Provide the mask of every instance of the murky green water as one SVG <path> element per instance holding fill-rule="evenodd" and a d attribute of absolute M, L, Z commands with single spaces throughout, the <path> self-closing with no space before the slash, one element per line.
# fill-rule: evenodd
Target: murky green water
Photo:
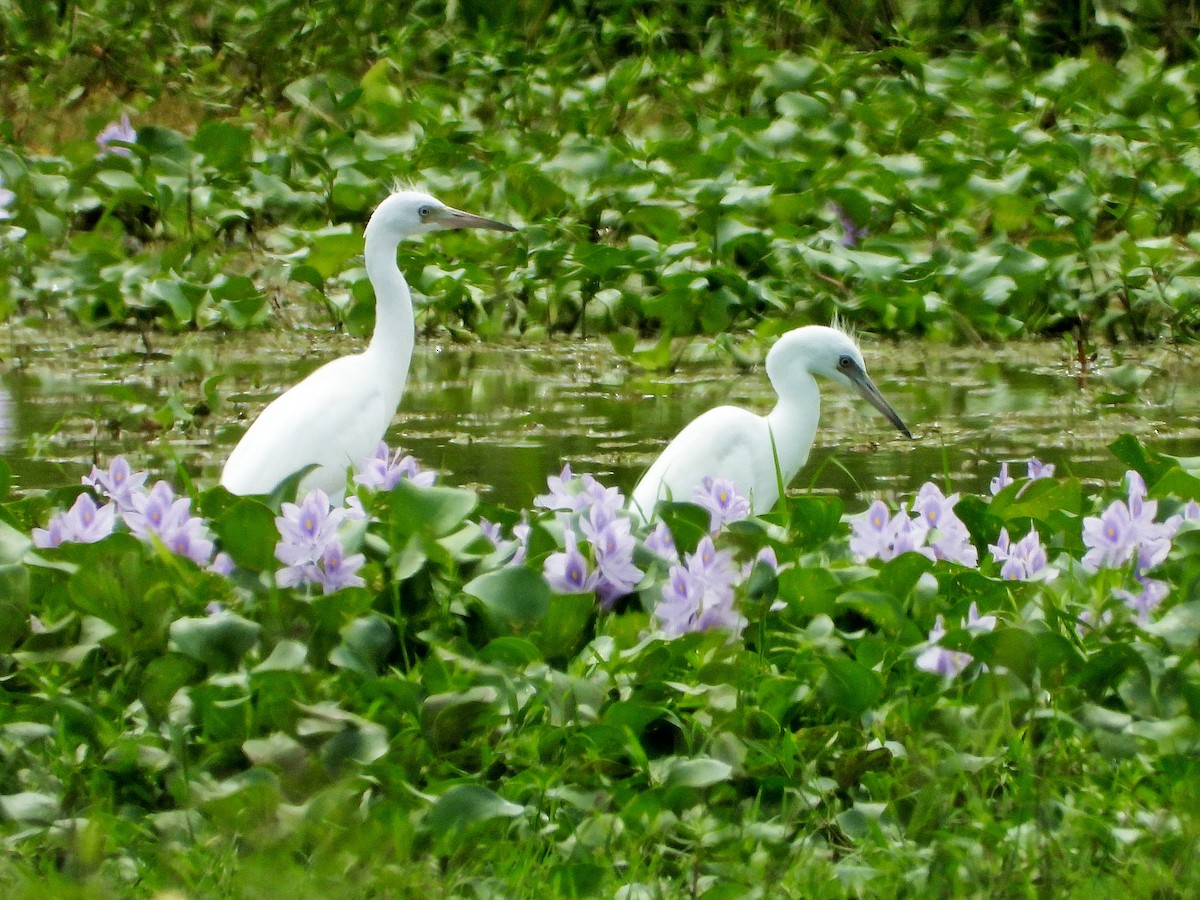
<path fill-rule="evenodd" d="M 822 425 L 809 463 L 792 487 L 840 493 L 853 506 L 854 497 L 900 494 L 947 473 L 955 490 L 985 492 L 1000 460 L 1021 460 L 1033 455 L 1087 479 L 1116 480 L 1124 469 L 1104 447 L 1122 432 L 1133 432 L 1165 452 L 1200 455 L 1200 366 L 1185 349 L 1147 348 L 1126 359 L 1097 358 L 1087 379 L 1061 344 L 1022 345 L 993 349 L 964 349 L 912 342 L 865 344 L 869 372 L 918 438 L 910 443 L 856 397 L 831 385 L 825 392 Z M 765 412 L 774 400 L 761 367 L 739 369 L 725 353 L 701 353 L 672 373 L 647 373 L 615 357 L 606 341 L 562 341 L 525 347 L 463 346 L 421 340 L 405 397 L 388 438 L 443 472 L 444 483 L 475 485 L 506 506 L 525 507 L 564 461 L 629 490 L 656 453 L 687 421 L 715 404 L 734 403 Z M 321 332 L 153 337 L 154 353 L 147 356 L 138 335 L 12 329 L 1 342 L 0 384 L 10 397 L 7 433 L 0 427 L 0 441 L 21 490 L 77 481 L 95 459 L 124 453 L 136 464 L 169 475 L 177 463 L 201 485 L 214 483 L 225 455 L 264 404 L 321 362 L 362 347 L 355 339 Z M 1106 376 L 1119 361 L 1146 366 L 1150 377 L 1135 396 L 1116 397 Z"/>

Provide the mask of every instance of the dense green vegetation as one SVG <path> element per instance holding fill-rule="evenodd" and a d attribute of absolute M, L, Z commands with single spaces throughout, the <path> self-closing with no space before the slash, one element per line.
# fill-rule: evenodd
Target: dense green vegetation
<path fill-rule="evenodd" d="M 656 555 L 663 533 L 599 524 L 586 510 L 504 509 L 455 486 L 350 487 L 363 508 L 330 512 L 336 555 L 287 560 L 289 505 L 181 484 L 117 501 L 112 481 L 11 494 L 9 465 L 0 460 L 0 885 L 3 896 L 429 896 L 1168 896 L 1200 892 L 1194 853 L 1200 837 L 1200 460 L 1165 457 L 1126 436 L 1111 451 L 1139 477 L 1101 490 L 1018 463 L 990 496 L 943 497 L 935 487 L 871 514 L 897 529 L 883 546 L 860 508 L 830 496 L 792 496 L 765 517 L 714 524 L 707 509 L 679 502 L 662 513 L 680 556 Z M 1195 8 L 1189 3 L 656 3 L 627 0 L 460 0 L 456 3 L 310 2 L 0 3 L 0 321 L 150 329 L 283 327 L 310 319 L 368 332 L 374 304 L 360 257 L 364 218 L 397 180 L 419 182 L 451 204 L 524 225 L 514 237 L 451 235 L 402 247 L 402 266 L 424 301 L 421 325 L 467 339 L 603 332 L 647 367 L 663 363 L 673 336 L 752 330 L 764 337 L 838 313 L 867 330 L 961 340 L 1068 334 L 1083 355 L 1096 340 L 1193 339 L 1198 331 L 1200 150 Z M 615 527 L 638 578 L 610 609 L 563 574 L 575 541 L 591 576 L 602 562 L 598 531 Z M 723 618 L 706 630 L 665 611 L 713 594 Z"/>
<path fill-rule="evenodd" d="M 359 261 L 361 224 L 396 180 L 421 182 L 453 204 L 524 223 L 520 237 L 487 247 L 466 239 L 404 248 L 405 268 L 428 301 L 426 324 L 481 336 L 581 329 L 609 332 L 626 353 L 640 335 L 711 333 L 770 320 L 825 321 L 837 309 L 867 329 L 974 339 L 1070 332 L 1079 340 L 1193 335 L 1197 329 L 1194 198 L 1200 188 L 1192 7 L 1174 2 L 1162 17 L 1085 3 L 1064 13 L 1049 3 L 970 11 L 931 4 L 645 4 L 628 2 L 416 4 L 401 15 L 385 4 L 170 4 L 171 15 L 120 2 L 46 8 L 4 2 L 0 177 L 15 196 L 0 232 L 0 317 L 68 314 L 89 325 L 244 326 L 264 324 L 276 302 L 329 314 L 358 332 L 370 326 L 373 299 Z M 128 155 L 97 152 L 94 136 L 124 110 L 138 133 Z"/>
<path fill-rule="evenodd" d="M 844 517 L 837 498 L 795 497 L 763 519 L 718 518 L 684 502 L 665 509 L 680 564 L 661 557 L 661 533 L 634 532 L 635 591 L 604 612 L 591 589 L 603 542 L 585 535 L 613 493 L 567 481 L 538 503 L 577 511 L 528 510 L 523 538 L 514 512 L 482 505 L 471 491 L 401 482 L 391 491 L 355 488 L 370 520 L 333 510 L 340 565 L 288 576 L 279 508 L 213 488 L 199 493 L 188 539 L 146 530 L 152 508 L 101 479 L 95 494 L 118 516 L 59 514 L 44 533 L 52 508 L 92 503 L 77 486 L 0 505 L 0 569 L 4 598 L 0 801 L 6 844 L 23 862 L 0 867 L 6 895 L 81 884 L 101 893 L 181 887 L 202 896 L 273 894 L 282 882 L 297 894 L 612 895 L 620 885 L 640 896 L 849 896 L 867 894 L 1148 895 L 1200 889 L 1192 857 L 1200 829 L 1198 788 L 1200 507 L 1175 498 L 1200 493 L 1195 461 L 1164 458 L 1125 438 L 1112 449 L 1146 479 L 1096 497 L 1036 466 L 995 483 L 995 497 L 945 498 L 931 485 L 894 518 L 908 543 L 880 542 L 868 516 Z M 734 614 L 706 630 L 672 621 L 664 608 L 696 570 L 710 530 L 707 599 Z M 582 569 L 564 577 L 564 538 L 579 533 Z M 324 521 L 326 502 L 309 500 L 283 517 Z M 228 558 L 212 564 L 214 537 Z"/>

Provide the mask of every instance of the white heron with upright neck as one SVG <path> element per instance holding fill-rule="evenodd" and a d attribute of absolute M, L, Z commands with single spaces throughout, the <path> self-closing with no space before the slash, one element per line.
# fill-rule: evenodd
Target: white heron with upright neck
<path fill-rule="evenodd" d="M 735 406 L 719 406 L 696 417 L 676 436 L 640 480 L 631 495 L 630 510 L 635 518 L 648 522 L 657 503 L 664 500 L 693 501 L 696 489 L 708 478 L 731 480 L 739 494 L 747 498 L 755 516 L 771 510 L 779 498 L 779 484 L 786 487 L 806 462 L 815 437 L 820 415 L 820 394 L 816 376 L 822 376 L 858 392 L 908 438 L 913 436 L 867 375 L 861 352 L 851 337 L 837 327 L 805 326 L 781 335 L 766 356 L 766 372 L 779 400 L 766 417 Z"/>
<path fill-rule="evenodd" d="M 300 481 L 299 492 L 319 487 L 335 499 L 345 491 L 347 469 L 372 456 L 390 424 L 403 393 L 414 347 L 415 323 L 410 290 L 396 263 L 397 246 L 402 239 L 436 231 L 469 228 L 516 231 L 512 226 L 451 208 L 424 192 L 398 190 L 379 204 L 365 228 L 365 264 L 376 298 L 376 322 L 373 336 L 366 350 L 328 362 L 270 403 L 252 424 L 228 458 L 219 482 L 234 494 L 269 494 L 282 480 L 308 466 L 317 466 Z"/>

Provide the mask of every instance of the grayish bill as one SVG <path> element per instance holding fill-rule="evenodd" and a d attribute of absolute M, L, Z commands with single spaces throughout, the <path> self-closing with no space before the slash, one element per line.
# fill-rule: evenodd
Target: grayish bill
<path fill-rule="evenodd" d="M 452 208 L 447 207 L 439 214 L 439 225 L 445 230 L 468 228 L 476 228 L 512 232 L 518 231 L 515 227 L 504 223 L 472 214 Z"/>
<path fill-rule="evenodd" d="M 912 434 L 899 416 L 882 395 L 864 371 L 855 367 L 855 371 L 847 373 L 852 382 L 862 397 L 884 415 L 887 420 L 909 439 L 913 438 Z"/>

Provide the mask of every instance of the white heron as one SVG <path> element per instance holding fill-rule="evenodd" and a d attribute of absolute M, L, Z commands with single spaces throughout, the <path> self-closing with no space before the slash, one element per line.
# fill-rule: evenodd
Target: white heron
<path fill-rule="evenodd" d="M 707 411 L 686 425 L 641 478 L 632 494 L 630 508 L 635 519 L 648 520 L 659 500 L 691 501 L 706 477 L 731 480 L 740 494 L 748 499 L 754 515 L 769 511 L 778 500 L 780 480 L 785 487 L 806 462 L 814 440 L 820 413 L 820 394 L 815 375 L 820 375 L 857 391 L 909 439 L 913 436 L 867 375 L 861 352 L 851 337 L 839 329 L 822 326 L 806 326 L 790 331 L 778 339 L 766 356 L 766 373 L 779 399 L 774 409 L 764 417 L 735 406 L 722 406 Z"/>
<path fill-rule="evenodd" d="M 318 486 L 335 499 L 344 494 L 347 470 L 371 456 L 388 428 L 403 393 L 414 345 L 415 325 L 410 290 L 396 263 L 397 246 L 402 239 L 435 231 L 469 228 L 516 231 L 512 226 L 451 208 L 424 192 L 398 191 L 381 201 L 365 228 L 365 264 L 376 298 L 376 324 L 370 344 L 363 352 L 331 360 L 274 400 L 260 414 L 230 454 L 219 482 L 234 494 L 268 494 L 285 478 L 310 465 L 317 466 L 300 480 L 299 493 Z"/>

